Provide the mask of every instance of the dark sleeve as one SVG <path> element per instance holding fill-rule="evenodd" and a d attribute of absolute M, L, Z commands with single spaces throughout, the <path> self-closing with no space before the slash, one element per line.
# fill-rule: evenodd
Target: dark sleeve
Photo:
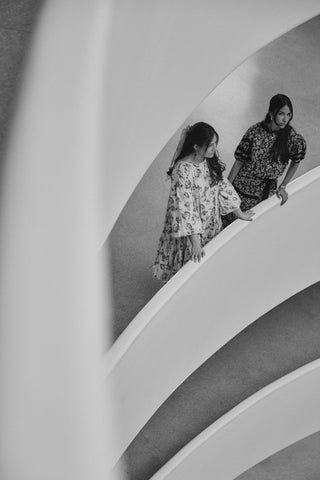
<path fill-rule="evenodd" d="M 303 137 L 299 134 L 296 134 L 294 138 L 292 143 L 292 147 L 290 150 L 290 158 L 293 163 L 298 163 L 304 159 L 306 154 L 306 142 Z"/>
<path fill-rule="evenodd" d="M 252 128 L 249 128 L 245 134 L 242 138 L 234 153 L 235 159 L 242 162 L 246 162 L 250 161 L 251 157 L 252 146 L 253 140 Z"/>

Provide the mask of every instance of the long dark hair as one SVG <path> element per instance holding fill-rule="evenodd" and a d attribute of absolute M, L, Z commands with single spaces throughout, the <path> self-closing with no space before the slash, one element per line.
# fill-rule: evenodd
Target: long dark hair
<path fill-rule="evenodd" d="M 171 176 L 176 163 L 183 158 L 193 153 L 194 153 L 194 145 L 197 145 L 201 148 L 205 147 L 207 149 L 212 139 L 216 136 L 218 144 L 219 139 L 219 135 L 212 126 L 204 122 L 199 122 L 187 128 L 185 138 L 181 147 L 181 150 L 177 156 L 171 164 L 167 174 Z M 206 159 L 208 166 L 212 182 L 216 183 L 218 181 L 222 180 L 223 176 L 222 174 L 225 168 L 224 164 L 220 160 L 216 153 L 212 158 Z"/>
<path fill-rule="evenodd" d="M 292 127 L 291 128 L 290 122 L 293 117 L 293 108 L 292 103 L 289 97 L 283 94 L 277 94 L 270 99 L 268 112 L 264 120 L 264 124 L 270 124 L 271 120 L 271 113 L 275 117 L 278 113 L 284 106 L 288 106 L 290 110 L 291 114 L 291 118 L 287 125 L 282 129 L 277 132 L 277 136 L 271 150 L 273 160 L 281 159 L 279 160 L 285 165 L 289 160 L 289 149 L 288 145 L 289 137 Z"/>

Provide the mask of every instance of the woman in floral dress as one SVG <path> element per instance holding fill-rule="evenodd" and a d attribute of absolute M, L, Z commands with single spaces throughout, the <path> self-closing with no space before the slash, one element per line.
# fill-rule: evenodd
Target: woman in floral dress
<path fill-rule="evenodd" d="M 252 212 L 244 212 L 239 208 L 240 204 L 239 197 L 230 183 L 223 175 L 224 166 L 220 161 L 217 154 L 218 135 L 210 125 L 201 122 L 189 127 L 183 132 L 175 156 L 167 173 L 171 178 L 171 185 L 165 219 L 163 232 L 161 236 L 154 266 L 154 276 L 166 283 L 189 259 L 200 262 L 204 254 L 203 246 L 217 235 L 222 229 L 221 215 L 232 212 L 239 218 L 246 220 L 252 220 Z"/>
<path fill-rule="evenodd" d="M 293 177 L 301 160 L 306 156 L 306 143 L 304 138 L 289 124 L 293 117 L 293 109 L 291 101 L 286 95 L 278 94 L 271 98 L 267 115 L 264 120 L 250 127 L 243 137 L 235 152 L 235 161 L 228 178 L 235 188 L 241 199 L 241 208 L 246 209 L 254 207 L 258 203 L 276 193 L 282 205 L 287 201 L 288 195 L 285 189 L 287 184 Z M 288 167 L 287 171 L 280 185 L 278 185 L 278 181 Z"/>

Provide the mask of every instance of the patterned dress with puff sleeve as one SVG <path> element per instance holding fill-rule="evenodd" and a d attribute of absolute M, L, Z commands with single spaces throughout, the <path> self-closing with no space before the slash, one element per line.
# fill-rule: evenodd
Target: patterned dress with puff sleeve
<path fill-rule="evenodd" d="M 171 178 L 171 184 L 163 231 L 159 241 L 158 249 L 154 265 L 154 276 L 166 283 L 191 257 L 191 243 L 188 237 L 193 234 L 200 234 L 202 246 L 206 244 L 222 230 L 222 224 L 221 215 L 226 215 L 240 206 L 240 199 L 230 182 L 225 178 L 213 185 L 206 160 L 199 164 L 195 164 L 181 160 L 174 167 Z"/>
<path fill-rule="evenodd" d="M 235 152 L 235 159 L 242 162 L 243 164 L 238 174 L 234 180 L 233 184 L 242 201 L 241 206 L 241 210 L 247 210 L 253 207 L 260 202 L 274 194 L 277 188 L 277 181 L 283 174 L 290 160 L 294 163 L 298 163 L 305 158 L 306 150 L 306 143 L 303 137 L 299 134 L 291 126 L 288 141 L 289 158 L 287 164 L 282 163 L 280 159 L 274 159 L 272 153 L 272 148 L 276 139 L 277 133 L 272 131 L 263 121 L 249 128 L 241 140 Z"/>

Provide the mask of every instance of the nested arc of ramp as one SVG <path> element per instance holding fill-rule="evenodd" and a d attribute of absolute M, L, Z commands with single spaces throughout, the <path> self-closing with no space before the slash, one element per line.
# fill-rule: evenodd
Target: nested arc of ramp
<path fill-rule="evenodd" d="M 115 387 L 119 417 L 119 441 L 116 456 L 120 456 L 143 426 L 174 390 L 194 371 L 214 353 L 241 331 L 265 313 L 296 293 L 320 280 L 320 257 L 318 251 L 320 239 L 320 225 L 315 220 L 320 199 L 320 166 L 291 183 L 288 189 L 290 199 L 283 207 L 279 207 L 279 200 L 274 196 L 256 207 L 256 217 L 252 223 L 237 221 L 225 230 L 206 247 L 206 256 L 200 265 L 189 263 L 167 284 L 152 299 L 117 340 L 105 358 L 105 371 L 107 382 Z"/>
<path fill-rule="evenodd" d="M 202 480 L 210 480 L 215 477 L 221 480 L 232 480 L 267 457 L 320 430 L 319 404 L 320 400 L 320 360 L 316 360 L 283 377 L 259 391 L 238 405 L 196 437 L 179 452 L 153 476 L 151 480 L 190 480 L 198 477 L 200 472 Z"/>

